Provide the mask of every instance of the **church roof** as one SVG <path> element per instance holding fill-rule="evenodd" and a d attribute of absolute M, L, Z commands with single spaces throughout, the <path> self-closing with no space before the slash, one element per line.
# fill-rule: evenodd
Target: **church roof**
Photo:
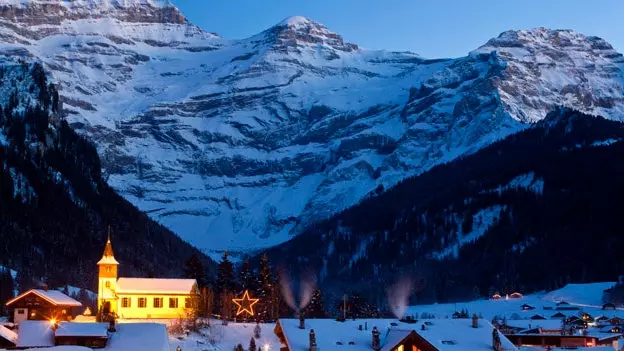
<path fill-rule="evenodd" d="M 178 279 L 156 278 L 119 278 L 117 282 L 117 287 L 116 291 L 118 294 L 131 293 L 135 294 L 138 293 L 181 294 L 187 294 L 191 293 L 196 285 L 196 279 Z"/>

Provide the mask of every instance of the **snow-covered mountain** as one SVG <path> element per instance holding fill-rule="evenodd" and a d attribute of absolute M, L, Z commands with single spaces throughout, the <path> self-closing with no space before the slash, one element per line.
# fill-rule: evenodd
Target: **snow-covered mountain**
<path fill-rule="evenodd" d="M 214 252 L 225 249 L 246 251 L 268 247 L 284 242 L 313 222 L 351 206 L 364 197 L 438 164 L 475 150 L 540 119 L 557 104 L 617 119 L 624 114 L 624 59 L 604 40 L 572 32 L 543 29 L 505 32 L 468 55 L 457 59 L 427 60 L 415 54 L 361 49 L 322 25 L 302 17 L 292 17 L 263 32 L 244 40 L 228 40 L 194 26 L 168 1 L 144 0 L 0 0 L 0 54 L 42 61 L 58 85 L 68 119 L 76 129 L 96 142 L 109 183 L 133 203 L 198 247 Z"/>

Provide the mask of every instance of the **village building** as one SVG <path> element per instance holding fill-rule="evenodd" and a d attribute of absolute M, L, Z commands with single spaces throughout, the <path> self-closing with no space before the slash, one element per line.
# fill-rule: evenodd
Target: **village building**
<path fill-rule="evenodd" d="M 330 319 L 313 319 L 309 320 L 279 319 L 274 330 L 282 345 L 281 351 L 304 351 L 339 350 L 342 345 L 352 351 L 467 351 L 517 350 L 518 349 L 486 320 L 476 318 L 470 319 L 442 319 L 428 320 L 422 323 L 403 323 L 395 320 L 385 319 L 367 319 L 341 322 Z"/>
<path fill-rule="evenodd" d="M 196 281 L 192 279 L 137 278 L 118 278 L 118 269 L 119 263 L 114 256 L 110 235 L 107 240 L 102 258 L 97 264 L 99 269 L 98 290 L 98 305 L 100 312 L 105 315 L 112 314 L 124 319 L 166 319 L 183 318 L 187 316 L 194 306 L 197 297 L 199 293 Z"/>
<path fill-rule="evenodd" d="M 80 312 L 81 303 L 57 290 L 53 290 L 31 289 L 8 301 L 6 304 L 10 316 L 13 322 L 17 324 L 27 320 L 47 320 L 51 319 L 62 320 L 69 320 Z"/>

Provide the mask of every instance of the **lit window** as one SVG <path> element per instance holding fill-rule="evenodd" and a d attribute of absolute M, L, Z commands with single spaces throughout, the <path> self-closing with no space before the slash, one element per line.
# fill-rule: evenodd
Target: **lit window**
<path fill-rule="evenodd" d="M 397 349 L 397 351 L 404 351 L 404 345 L 399 345 Z"/>
<path fill-rule="evenodd" d="M 106 273 L 111 273 L 112 269 L 112 267 L 108 266 L 106 266 Z"/>
<path fill-rule="evenodd" d="M 18 308 L 17 313 L 21 315 L 25 314 L 25 309 L 19 309 Z"/>
<path fill-rule="evenodd" d="M 139 297 L 141 298 L 138 298 L 138 307 L 141 308 L 146 308 L 147 304 L 147 298 L 143 297 Z"/>
<path fill-rule="evenodd" d="M 123 297 L 125 298 L 122 298 L 122 306 L 123 308 L 127 308 L 131 307 L 131 299 L 127 297 Z"/>
<path fill-rule="evenodd" d="M 163 306 L 163 298 L 161 297 L 159 298 L 154 298 L 153 301 L 153 307 L 156 308 L 162 308 Z"/>
<path fill-rule="evenodd" d="M 169 308 L 178 308 L 178 298 L 170 298 L 169 301 Z"/>
<path fill-rule="evenodd" d="M 106 281 L 105 283 L 105 287 L 108 288 L 110 288 L 110 281 Z"/>
<path fill-rule="evenodd" d="M 191 308 L 191 299 L 189 298 L 185 298 L 185 308 Z"/>

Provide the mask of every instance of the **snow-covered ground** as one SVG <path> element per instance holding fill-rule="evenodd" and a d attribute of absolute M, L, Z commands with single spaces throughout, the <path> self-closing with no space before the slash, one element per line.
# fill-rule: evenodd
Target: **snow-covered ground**
<path fill-rule="evenodd" d="M 214 320 L 209 328 L 201 329 L 199 333 L 192 333 L 188 336 L 170 336 L 170 350 L 173 351 L 179 346 L 185 351 L 230 351 L 240 343 L 247 350 L 255 327 L 255 323 L 230 323 L 226 326 L 222 325 L 220 321 Z M 261 325 L 261 334 L 260 338 L 255 340 L 256 344 L 260 351 L 279 350 L 282 346 L 274 333 L 275 323 L 266 323 Z"/>
<path fill-rule="evenodd" d="M 538 314 L 548 318 L 559 311 L 556 310 L 556 303 L 564 301 L 594 316 L 604 315 L 608 317 L 617 316 L 624 317 L 624 309 L 602 311 L 602 300 L 604 290 L 615 285 L 615 281 L 587 284 L 569 284 L 562 288 L 551 292 L 543 292 L 527 295 L 519 299 L 508 299 L 504 296 L 500 300 L 488 299 L 457 303 L 437 304 L 409 306 L 404 314 L 419 317 L 424 313 L 435 316 L 435 318 L 450 318 L 454 312 L 467 309 L 469 313 L 481 314 L 485 318 L 490 320 L 496 317 L 505 317 L 509 319 L 528 319 L 532 316 Z M 525 304 L 532 306 L 534 310 L 524 310 L 520 307 Z M 568 316 L 579 312 L 577 311 L 560 311 Z"/>

